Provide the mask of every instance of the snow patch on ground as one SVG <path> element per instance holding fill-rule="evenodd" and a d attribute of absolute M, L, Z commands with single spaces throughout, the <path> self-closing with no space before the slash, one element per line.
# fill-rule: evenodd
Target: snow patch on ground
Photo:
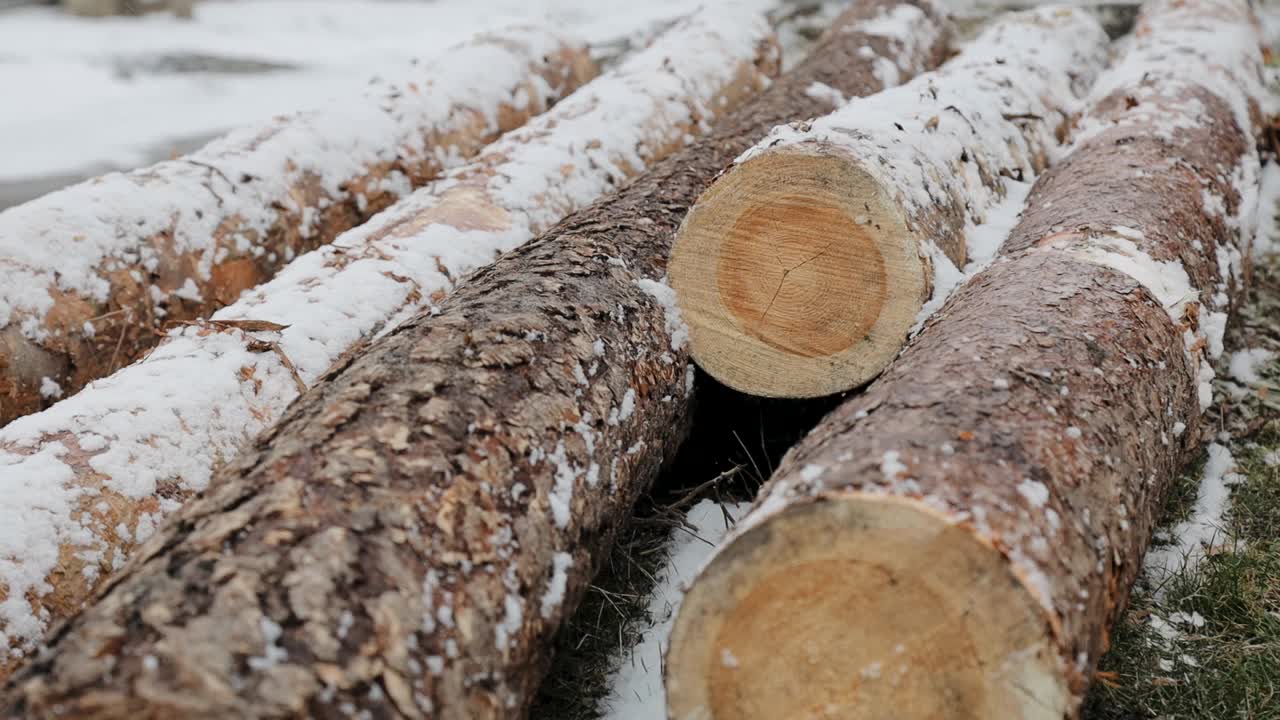
<path fill-rule="evenodd" d="M 726 536 L 724 510 L 734 518 L 741 517 L 750 505 L 746 503 L 720 504 L 710 500 L 702 500 L 689 511 L 685 521 L 693 530 L 679 528 L 674 532 L 667 565 L 660 571 L 648 608 L 652 625 L 640 642 L 621 663 L 611 680 L 609 694 L 603 702 L 605 720 L 666 720 L 665 696 L 662 679 L 663 656 L 669 635 L 686 588 Z M 731 652 L 721 656 L 721 662 L 737 663 Z"/>
<path fill-rule="evenodd" d="M 1189 517 L 1175 526 L 1171 532 L 1173 544 L 1150 548 L 1144 560 L 1145 571 L 1157 582 L 1182 570 L 1185 566 L 1197 564 L 1211 546 L 1222 534 L 1223 517 L 1229 497 L 1229 486 L 1242 479 L 1234 471 L 1237 463 L 1226 445 L 1211 443 L 1208 449 L 1208 456 L 1199 485 L 1196 503 Z"/>
<path fill-rule="evenodd" d="M 1262 170 L 1257 234 L 1253 246 L 1254 258 L 1255 262 L 1271 256 L 1280 253 L 1280 225 L 1277 221 L 1277 214 L 1280 209 L 1280 162 L 1270 162 Z M 1280 19 L 1280 12 L 1276 15 Z"/>
<path fill-rule="evenodd" d="M 1229 373 L 1232 378 L 1248 385 L 1257 385 L 1263 380 L 1259 370 L 1271 363 L 1276 357 L 1275 353 L 1264 348 L 1251 348 L 1240 350 L 1232 354 L 1229 367 Z"/>

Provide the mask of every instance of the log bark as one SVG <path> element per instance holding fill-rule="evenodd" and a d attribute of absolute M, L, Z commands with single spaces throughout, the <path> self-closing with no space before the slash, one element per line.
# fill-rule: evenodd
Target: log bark
<path fill-rule="evenodd" d="M 50 622 L 66 616 L 153 530 L 159 519 L 208 484 L 212 470 L 281 416 L 289 403 L 355 344 L 446 296 L 457 278 L 526 241 L 709 130 L 711 123 L 762 90 L 777 72 L 779 52 L 767 22 L 752 12 L 725 14 L 706 11 L 683 20 L 649 47 L 486 149 L 473 162 L 455 170 L 327 246 L 296 260 L 275 278 L 204 322 L 174 331 L 150 356 L 43 412 L 20 419 L 0 431 L 0 493 L 8 496 L 6 511 L 21 519 L 22 533 L 0 539 L 0 594 L 16 600 L 0 609 L 0 645 L 13 652 L 30 648 Z M 58 548 L 57 557 L 29 550 L 44 545 Z"/>
<path fill-rule="evenodd" d="M 156 343 L 164 324 L 203 318 L 266 279 L 295 256 L 329 242 L 448 169 L 461 164 L 499 136 L 540 113 L 597 74 L 586 47 L 549 31 L 521 28 L 476 37 L 393 84 L 382 82 L 358 100 L 311 112 L 278 117 L 265 126 L 236 131 L 193 154 L 136 171 L 108 174 L 0 213 L 0 425 L 41 408 L 132 361 Z"/>
<path fill-rule="evenodd" d="M 690 329 L 691 352 L 701 368 L 726 385 L 751 394 L 772 397 L 812 397 L 832 394 L 862 385 L 879 373 L 902 347 L 931 295 L 941 300 L 968 259 L 965 226 L 979 224 L 1004 194 L 1003 176 L 1029 180 L 1046 167 L 1049 151 L 1073 110 L 1105 63 L 1109 41 L 1100 26 L 1087 12 L 1054 8 L 1004 17 L 942 68 L 889 92 L 852 101 L 829 116 L 799 126 L 781 127 L 746 153 L 696 203 L 681 228 L 671 258 L 671 283 Z"/>
<path fill-rule="evenodd" d="M 685 434 L 693 370 L 667 325 L 679 331 L 659 279 L 670 239 L 682 214 L 719 169 L 783 119 L 830 110 L 830 94 L 806 93 L 818 81 L 848 95 L 876 92 L 875 57 L 891 57 L 905 76 L 935 63 L 946 45 L 933 9 L 881 0 L 857 4 L 804 64 L 775 82 L 763 97 L 725 119 L 721 131 L 665 161 L 620 191 L 472 276 L 433 312 L 420 315 L 338 365 L 244 456 L 217 474 L 210 487 L 153 536 L 89 608 L 49 637 L 49 650 L 13 676 L 0 699 L 0 715 L 193 716 L 331 716 L 346 706 L 384 716 L 459 718 L 518 717 L 545 670 L 550 639 L 581 596 L 614 531 Z"/>
<path fill-rule="evenodd" d="M 1243 284 L 1235 259 L 1251 238 L 1247 219 L 1256 211 L 1258 159 L 1248 105 L 1259 93 L 1260 40 L 1247 2 L 1158 0 L 1144 6 L 1129 55 L 1100 81 L 1072 153 L 1036 182 L 1023 216 L 994 264 L 965 283 L 878 381 L 834 412 L 788 454 L 746 518 L 693 583 L 676 621 L 665 661 L 671 718 L 884 717 L 1076 718 L 1093 670 L 1137 573 L 1164 496 L 1183 464 L 1202 445 L 1202 373 L 1222 336 L 1210 313 L 1228 313 Z"/>

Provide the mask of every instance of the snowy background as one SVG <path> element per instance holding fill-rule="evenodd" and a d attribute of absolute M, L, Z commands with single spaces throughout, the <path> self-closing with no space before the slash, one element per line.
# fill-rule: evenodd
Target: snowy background
<path fill-rule="evenodd" d="M 540 24 L 571 31 L 605 54 L 649 35 L 654 29 L 700 5 L 722 5 L 730 0 L 439 0 L 203 0 L 196 5 L 194 20 L 181 20 L 166 12 L 139 17 L 77 18 L 50 6 L 0 8 L 0 177 L 0 209 L 106 170 L 130 169 L 191 150 L 231 128 L 260 122 L 277 114 L 320 106 L 331 100 L 358 97 L 360 88 L 381 72 L 398 69 L 414 59 L 429 59 L 478 32 L 515 24 Z M 781 0 L 737 0 L 754 9 L 769 9 Z"/>
<path fill-rule="evenodd" d="M 168 13 L 112 18 L 77 18 L 49 5 L 7 7 L 27 0 L 0 0 L 0 155 L 0 209 L 105 171 L 134 168 L 192 150 L 229 129 L 262 121 L 277 114 L 321 106 L 330 101 L 358 96 L 359 89 L 380 73 L 393 71 L 414 59 L 429 59 L 478 32 L 515 24 L 542 24 L 574 32 L 605 56 L 646 38 L 667 22 L 702 5 L 722 5 L 735 1 L 757 10 L 825 4 L 820 0 L 199 0 L 193 20 L 181 20 Z M 958 13 L 970 12 L 984 0 L 950 0 L 947 4 Z"/>

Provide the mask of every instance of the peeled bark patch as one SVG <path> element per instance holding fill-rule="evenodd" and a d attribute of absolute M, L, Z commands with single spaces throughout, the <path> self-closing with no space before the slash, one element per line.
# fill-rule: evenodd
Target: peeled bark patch
<path fill-rule="evenodd" d="M 149 713 L 199 717 L 321 716 L 345 705 L 376 714 L 454 718 L 519 717 L 545 671 L 552 636 L 575 606 L 630 507 L 677 449 L 690 415 L 692 375 L 667 287 L 659 282 L 670 237 L 688 205 L 724 165 L 791 114 L 816 115 L 831 110 L 832 101 L 805 92 L 816 81 L 849 95 L 877 91 L 874 57 L 890 58 L 904 75 L 927 68 L 940 58 L 946 43 L 932 7 L 872 1 L 847 12 L 804 64 L 775 82 L 762 97 L 729 116 L 709 138 L 667 159 L 621 190 L 473 275 L 431 314 L 422 314 L 335 367 L 249 453 L 214 477 L 209 489 L 154 535 L 97 601 L 48 639 L 50 650 L 14 675 L 0 699 L 0 715 L 53 716 L 55 709 L 111 717 Z"/>
<path fill-rule="evenodd" d="M 671 280 L 690 330 L 693 355 L 701 367 L 726 385 L 753 394 L 774 397 L 808 397 L 832 394 L 866 383 L 898 352 L 929 298 L 951 290 L 946 279 L 966 264 L 965 226 L 979 224 L 1004 194 L 1003 176 L 1029 180 L 1046 167 L 1048 151 L 1106 59 L 1107 37 L 1087 12 L 1056 8 L 1002 19 L 942 68 L 885 93 L 852 101 L 832 114 L 809 123 L 780 127 L 746 153 L 697 202 L 679 232 L 672 255 Z"/>
<path fill-rule="evenodd" d="M 0 607 L 0 644 L 14 655 L 31 648 L 51 621 L 68 616 L 178 504 L 207 486 L 215 465 L 228 461 L 259 432 L 279 419 L 294 398 L 358 343 L 447 296 L 456 279 L 526 241 L 709 130 L 711 122 L 757 93 L 777 70 L 778 51 L 766 21 L 748 12 L 729 18 L 704 11 L 676 25 L 650 47 L 584 87 L 544 115 L 489 146 L 480 156 L 324 247 L 298 259 L 273 279 L 206 321 L 171 333 L 148 357 L 47 410 L 18 420 L 0 431 L 0 488 L 17 532 L 0 535 L 0 593 L 14 593 L 14 600 Z"/>
<path fill-rule="evenodd" d="M 394 85 L 379 83 L 363 97 L 321 110 L 276 118 L 266 126 L 235 132 L 190 155 L 133 172 L 108 174 L 0 213 L 0 425 L 40 408 L 125 365 L 153 346 L 165 325 L 205 317 L 264 280 L 297 255 L 327 243 L 450 168 L 456 167 L 505 132 L 516 128 L 592 78 L 597 72 L 585 46 L 548 31 L 525 28 L 484 35 L 451 49 Z"/>
<path fill-rule="evenodd" d="M 786 717 L 820 706 L 835 716 L 1076 718 L 1091 675 L 1130 589 L 1168 489 L 1183 465 L 1201 447 L 1203 374 L 1218 331 L 1243 287 L 1240 258 L 1250 239 L 1259 168 L 1249 107 L 1259 91 L 1260 40 L 1246 2 L 1193 4 L 1173 0 L 1146 4 L 1127 56 L 1100 79 L 1070 155 L 1038 179 L 1024 214 L 995 263 L 963 285 L 874 384 L 831 414 L 785 458 L 756 505 L 694 583 L 675 622 L 665 671 L 672 720 Z"/>

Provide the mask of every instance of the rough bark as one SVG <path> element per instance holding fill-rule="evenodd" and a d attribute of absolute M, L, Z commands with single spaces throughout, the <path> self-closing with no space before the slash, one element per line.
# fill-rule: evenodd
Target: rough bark
<path fill-rule="evenodd" d="M 242 458 L 216 475 L 207 495 L 193 501 L 149 541 L 89 608 L 49 637 L 49 651 L 15 674 L 0 700 L 0 716 L 332 716 L 345 707 L 387 716 L 458 718 L 519 717 L 545 669 L 551 637 L 576 604 L 614 532 L 685 434 L 693 375 L 659 281 L 671 237 L 684 212 L 717 171 L 781 120 L 829 111 L 831 99 L 805 93 L 819 80 L 851 96 L 880 90 L 873 59 L 884 55 L 908 75 L 937 62 L 946 44 L 933 8 L 872 0 L 844 14 L 809 59 L 724 123 L 710 138 L 670 158 L 630 185 L 469 278 L 432 314 L 420 315 L 339 365 Z M 903 18 L 901 36 L 865 32 L 888 15 Z"/>
<path fill-rule="evenodd" d="M 768 23 L 757 14 L 703 11 L 676 24 L 648 48 L 587 85 L 543 115 L 492 144 L 476 158 L 326 246 L 296 260 L 277 277 L 214 315 L 212 321 L 173 331 L 152 354 L 48 410 L 19 419 L 0 431 L 0 495 L 7 496 L 5 513 L 21 518 L 22 532 L 0 538 L 0 594 L 24 599 L 0 607 L 0 645 L 11 651 L 31 647 L 51 621 L 67 616 L 152 530 L 161 517 L 208 484 L 212 470 L 281 416 L 290 402 L 354 345 L 448 295 L 459 277 L 533 237 L 711 129 L 709 124 L 759 92 L 777 72 L 778 50 Z M 56 558 L 30 549 L 45 545 L 60 548 Z"/>
<path fill-rule="evenodd" d="M 522 28 L 476 37 L 392 85 L 381 83 L 360 99 L 320 110 L 277 118 L 265 126 L 234 132 L 193 154 L 136 171 L 108 174 L 0 213 L 0 425 L 38 409 L 129 363 L 156 343 L 163 325 L 205 317 L 272 275 L 296 255 L 326 243 L 474 154 L 501 134 L 522 124 L 597 74 L 586 47 L 544 30 Z"/>
<path fill-rule="evenodd" d="M 1089 679 L 1136 575 L 1167 490 L 1187 458 L 1201 447 L 1208 357 L 1220 349 L 1222 324 L 1243 284 L 1239 258 L 1248 245 L 1256 202 L 1258 161 L 1248 106 L 1259 86 L 1259 39 L 1246 2 L 1185 3 L 1171 0 L 1146 4 L 1127 58 L 1100 80 L 1071 154 L 1037 181 L 1021 221 L 994 264 L 964 285 L 869 390 L 838 408 L 789 453 L 740 527 L 693 584 L 676 621 L 665 668 L 672 719 L 795 717 L 800 708 L 825 707 L 832 717 L 963 717 L 1077 718 Z"/>
<path fill-rule="evenodd" d="M 1048 152 L 1107 59 L 1108 37 L 1086 11 L 1052 8 L 1005 16 L 940 69 L 886 93 L 853 101 L 828 116 L 799 127 L 782 127 L 754 147 L 699 198 L 680 230 L 672 255 L 671 282 L 690 329 L 691 352 L 701 368 L 731 388 L 767 397 L 810 397 L 828 395 L 866 384 L 898 353 L 930 296 L 951 289 L 944 281 L 967 263 L 966 226 L 979 224 L 1004 194 L 1004 176 L 1030 180 L 1047 166 Z"/>

